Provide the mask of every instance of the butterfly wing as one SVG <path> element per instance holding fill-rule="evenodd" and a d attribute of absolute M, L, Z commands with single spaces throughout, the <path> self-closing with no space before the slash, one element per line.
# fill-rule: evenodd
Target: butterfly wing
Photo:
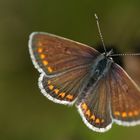
<path fill-rule="evenodd" d="M 109 73 L 110 73 L 109 79 L 110 83 L 111 102 L 112 116 L 117 124 L 128 126 L 133 125 L 140 124 L 140 90 L 134 82 L 122 68 L 118 65 L 114 63 L 111 68 Z"/>
<path fill-rule="evenodd" d="M 91 64 L 93 64 L 96 58 L 100 53 L 94 49 L 86 45 L 67 39 L 50 34 L 46 33 L 34 33 L 30 35 L 29 45 L 29 49 L 32 60 L 35 66 L 41 73 L 41 75 L 39 79 L 39 86 L 43 94 L 51 100 L 58 103 L 66 104 L 70 104 L 74 103 L 74 102 L 84 86 L 83 86 L 87 81 L 88 76 L 90 72 Z"/>
<path fill-rule="evenodd" d="M 94 49 L 89 47 L 89 46 L 83 44 L 67 39 L 53 35 L 52 34 L 35 32 L 30 35 L 29 44 L 29 49 L 32 60 L 35 66 L 41 73 L 44 72 L 48 75 L 53 75 L 64 72 L 67 70 L 74 68 L 81 65 L 86 65 L 90 63 L 99 55 L 99 52 Z"/>
<path fill-rule="evenodd" d="M 110 99 L 109 88 L 108 77 L 107 75 L 105 76 L 95 83 L 92 87 L 88 89 L 85 96 L 79 105 L 77 106 L 81 116 L 86 125 L 91 129 L 98 132 L 104 132 L 110 129 L 112 125 L 112 122 L 110 110 Z"/>
<path fill-rule="evenodd" d="M 81 92 L 84 85 L 87 81 L 89 77 L 89 73 L 90 67 L 88 66 L 84 66 L 82 67 L 78 67 L 69 71 L 66 71 L 66 72 L 56 76 L 52 77 L 47 77 L 43 72 L 41 75 L 39 79 L 39 86 L 41 90 L 42 93 L 51 100 L 57 103 L 64 104 L 72 105 L 74 103 L 78 96 Z"/>

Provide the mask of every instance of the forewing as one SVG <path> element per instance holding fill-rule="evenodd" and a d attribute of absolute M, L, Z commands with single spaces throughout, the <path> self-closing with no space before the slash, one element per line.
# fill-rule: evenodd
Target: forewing
<path fill-rule="evenodd" d="M 46 33 L 42 33 L 36 32 L 38 33 L 32 33 L 30 36 L 29 45 L 29 49 L 32 60 L 35 66 L 41 73 L 44 72 L 48 75 L 58 74 L 59 73 L 64 72 L 67 70 L 77 67 L 77 66 L 86 65 L 90 63 L 99 55 L 99 52 L 92 48 L 91 48 L 88 46 L 74 41 L 60 37 L 50 34 Z"/>
<path fill-rule="evenodd" d="M 110 76 L 109 78 L 111 90 L 111 103 L 112 115 L 114 119 L 114 120 L 117 124 L 129 126 L 130 125 L 135 125 L 140 123 L 140 90 L 136 84 L 134 82 L 128 75 L 119 65 L 115 64 L 113 64 L 110 70 Z"/>
<path fill-rule="evenodd" d="M 41 75 L 39 79 L 39 86 L 41 90 L 42 93 L 49 99 L 57 103 L 63 104 L 67 104 L 72 105 L 75 101 L 82 90 L 83 87 L 89 77 L 89 73 L 90 67 L 88 66 L 84 67 L 79 67 L 75 69 L 71 70 L 68 71 L 59 75 L 52 77 L 47 77 L 43 72 Z"/>
<path fill-rule="evenodd" d="M 98 132 L 104 132 L 110 129 L 112 125 L 112 122 L 110 110 L 110 98 L 109 89 L 108 76 L 106 75 L 94 84 L 87 92 L 85 97 L 78 106 L 77 106 L 81 116 L 86 125 L 91 129 Z"/>

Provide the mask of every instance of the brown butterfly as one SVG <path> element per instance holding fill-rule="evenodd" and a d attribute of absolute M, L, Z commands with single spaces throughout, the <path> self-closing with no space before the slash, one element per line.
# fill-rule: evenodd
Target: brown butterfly
<path fill-rule="evenodd" d="M 79 43 L 65 38 L 50 34 L 46 33 L 39 32 L 35 32 L 30 35 L 29 44 L 29 51 L 34 65 L 38 70 L 41 74 L 39 80 L 39 87 L 44 96 L 56 103 L 71 105 L 75 103 L 82 118 L 85 124 L 91 129 L 98 132 L 104 132 L 110 129 L 113 122 L 114 122 L 120 125 L 129 126 L 140 124 L 140 90 L 134 82 L 128 75 L 120 66 L 115 63 L 111 57 L 112 52 L 106 52 L 102 54 L 96 50 L 84 44 Z"/>

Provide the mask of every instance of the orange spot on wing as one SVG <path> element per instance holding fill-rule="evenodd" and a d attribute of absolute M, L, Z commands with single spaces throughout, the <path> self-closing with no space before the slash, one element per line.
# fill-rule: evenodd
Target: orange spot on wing
<path fill-rule="evenodd" d="M 114 114 L 116 116 L 120 116 L 120 112 L 119 111 L 115 111 Z"/>
<path fill-rule="evenodd" d="M 127 113 L 126 112 L 122 112 L 122 116 L 123 118 L 127 117 Z"/>
<path fill-rule="evenodd" d="M 134 112 L 135 117 L 136 116 L 140 113 L 136 110 Z"/>
<path fill-rule="evenodd" d="M 133 116 L 133 113 L 132 112 L 128 112 L 128 116 L 131 117 Z"/>
<path fill-rule="evenodd" d="M 83 110 L 87 110 L 87 106 L 86 103 L 82 103 L 81 107 Z"/>
<path fill-rule="evenodd" d="M 58 89 L 54 89 L 54 93 L 57 94 L 59 93 L 59 90 Z"/>
<path fill-rule="evenodd" d="M 101 123 L 104 123 L 104 119 L 103 120 L 102 118 Z"/>
<path fill-rule="evenodd" d="M 42 53 L 40 56 L 41 59 L 44 59 L 45 57 L 44 53 L 43 55 Z"/>
<path fill-rule="evenodd" d="M 86 115 L 89 117 L 90 117 L 90 113 L 91 114 L 89 109 L 88 109 L 85 114 Z"/>
<path fill-rule="evenodd" d="M 69 95 L 71 94 L 67 95 L 66 97 L 68 100 L 72 100 L 73 99 L 73 95 Z"/>
<path fill-rule="evenodd" d="M 42 53 L 43 49 L 42 48 L 38 48 L 38 53 Z"/>
<path fill-rule="evenodd" d="M 43 63 L 45 66 L 48 65 L 48 61 L 44 60 L 43 59 Z"/>
<path fill-rule="evenodd" d="M 99 124 L 100 123 L 100 119 L 98 117 L 95 121 L 95 123 Z"/>
<path fill-rule="evenodd" d="M 48 86 L 51 91 L 54 87 L 53 85 L 52 85 L 50 85 Z"/>
<path fill-rule="evenodd" d="M 51 73 L 53 71 L 51 67 L 46 68 L 49 70 L 47 71 Z"/>
<path fill-rule="evenodd" d="M 89 118 L 94 121 L 95 119 L 95 115 L 93 115 Z"/>
<path fill-rule="evenodd" d="M 62 98 L 65 96 L 65 93 L 63 92 L 58 95 L 58 96 Z"/>

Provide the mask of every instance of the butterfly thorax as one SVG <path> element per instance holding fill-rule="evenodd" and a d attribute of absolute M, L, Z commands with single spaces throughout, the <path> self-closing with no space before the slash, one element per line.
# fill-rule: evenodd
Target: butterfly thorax
<path fill-rule="evenodd" d="M 99 55 L 95 61 L 93 63 L 91 68 L 91 72 L 89 78 L 89 79 L 84 89 L 84 92 L 87 92 L 87 88 L 88 89 L 97 83 L 102 77 L 106 75 L 106 74 L 109 70 L 111 66 L 112 62 L 113 64 L 113 59 L 110 57 L 105 56 L 105 54 L 100 54 L 102 55 Z"/>
<path fill-rule="evenodd" d="M 99 55 L 95 61 L 95 63 L 93 63 L 92 67 L 91 76 L 96 80 L 100 79 L 102 76 L 106 74 L 106 71 L 107 73 L 110 68 L 112 63 L 113 63 L 113 59 L 110 57 L 108 57 L 103 54 L 102 54 L 100 55 Z"/>

